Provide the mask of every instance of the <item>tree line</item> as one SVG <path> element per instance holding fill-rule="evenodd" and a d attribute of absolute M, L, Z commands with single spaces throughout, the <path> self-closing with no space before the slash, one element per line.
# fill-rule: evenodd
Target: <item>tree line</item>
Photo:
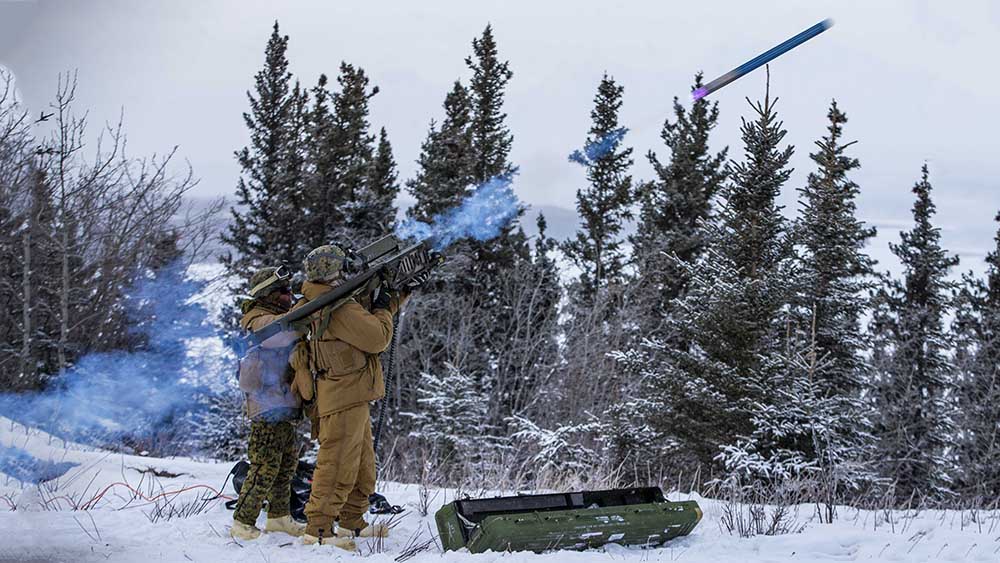
<path fill-rule="evenodd" d="M 591 478 L 609 470 L 640 479 L 642 468 L 771 483 L 811 479 L 840 500 L 877 487 L 904 499 L 917 495 L 940 502 L 1000 495 L 1000 332 L 1000 233 L 987 261 L 986 279 L 952 277 L 959 260 L 940 245 L 929 169 L 924 165 L 913 188 L 913 225 L 890 247 L 904 268 L 900 279 L 881 273 L 866 250 L 876 231 L 857 218 L 855 173 L 860 166 L 845 130 L 847 115 L 834 100 L 827 110 L 827 131 L 811 148 L 812 171 L 798 191 L 798 209 L 790 215 L 777 202 L 789 182 L 793 152 L 769 88 L 742 121 L 740 155 L 709 148 L 719 115 L 717 102 L 674 103 L 661 131 L 662 147 L 645 155 L 655 172 L 648 181 L 632 177 L 634 154 L 619 116 L 625 89 L 607 74 L 598 84 L 584 151 L 571 159 L 586 168 L 586 183 L 577 191 L 578 232 L 566 242 L 549 238 L 541 214 L 536 238 L 526 236 L 518 218 L 491 242 L 462 241 L 447 249 L 447 265 L 409 305 L 400 327 L 399 382 L 390 390 L 392 439 L 384 452 L 404 475 L 417 476 L 431 464 L 442 478 L 455 481 L 499 472 Z M 288 71 L 288 40 L 275 23 L 245 116 L 251 142 L 236 154 L 243 170 L 227 240 L 233 251 L 224 261 L 230 273 L 244 280 L 254 267 L 281 262 L 297 264 L 311 247 L 332 241 L 356 246 L 394 229 L 393 201 L 403 188 L 417 201 L 405 214 L 424 222 L 456 206 L 475 185 L 515 170 L 502 100 L 513 70 L 500 55 L 491 26 L 472 41 L 466 72 L 443 97 L 443 117 L 430 122 L 413 177 L 400 185 L 386 128 L 373 133 L 367 106 L 377 93 L 361 68 L 342 62 L 334 88 L 323 75 L 307 90 Z M 564 283 L 558 260 L 571 264 L 576 275 Z"/>

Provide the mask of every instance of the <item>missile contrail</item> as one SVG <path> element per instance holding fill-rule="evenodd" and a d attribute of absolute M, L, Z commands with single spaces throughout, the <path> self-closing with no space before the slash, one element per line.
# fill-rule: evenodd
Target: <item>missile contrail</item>
<path fill-rule="evenodd" d="M 834 21 L 828 18 L 811 27 L 743 64 L 715 79 L 692 93 L 694 100 L 698 100 L 710 94 L 778 57 L 832 27 Z"/>

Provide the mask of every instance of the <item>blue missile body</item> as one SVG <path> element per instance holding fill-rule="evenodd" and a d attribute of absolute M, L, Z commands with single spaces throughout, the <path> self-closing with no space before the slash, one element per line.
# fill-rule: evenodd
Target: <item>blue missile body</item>
<path fill-rule="evenodd" d="M 694 100 L 700 99 L 723 87 L 769 62 L 827 30 L 833 25 L 833 19 L 826 19 L 822 21 L 732 70 L 717 78 L 692 93 Z"/>

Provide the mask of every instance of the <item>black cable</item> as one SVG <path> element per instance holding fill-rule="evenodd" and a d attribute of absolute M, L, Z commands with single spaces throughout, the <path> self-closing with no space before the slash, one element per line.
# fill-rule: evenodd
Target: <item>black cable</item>
<path fill-rule="evenodd" d="M 397 339 L 400 327 L 399 323 L 400 315 L 398 310 L 393 319 L 393 332 L 388 350 L 387 359 L 387 365 L 384 371 L 384 378 L 385 394 L 379 406 L 379 412 L 376 424 L 373 440 L 373 450 L 378 461 L 378 450 L 390 392 L 391 388 Z"/>

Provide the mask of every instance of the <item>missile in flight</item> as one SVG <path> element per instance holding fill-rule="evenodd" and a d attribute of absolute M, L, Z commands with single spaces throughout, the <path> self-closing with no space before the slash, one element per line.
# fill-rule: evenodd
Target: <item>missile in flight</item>
<path fill-rule="evenodd" d="M 694 100 L 698 100 L 718 90 L 741 77 L 766 64 L 785 53 L 813 38 L 830 28 L 833 24 L 833 20 L 828 18 L 811 27 L 741 65 L 713 80 L 704 86 L 697 89 L 692 93 Z"/>

